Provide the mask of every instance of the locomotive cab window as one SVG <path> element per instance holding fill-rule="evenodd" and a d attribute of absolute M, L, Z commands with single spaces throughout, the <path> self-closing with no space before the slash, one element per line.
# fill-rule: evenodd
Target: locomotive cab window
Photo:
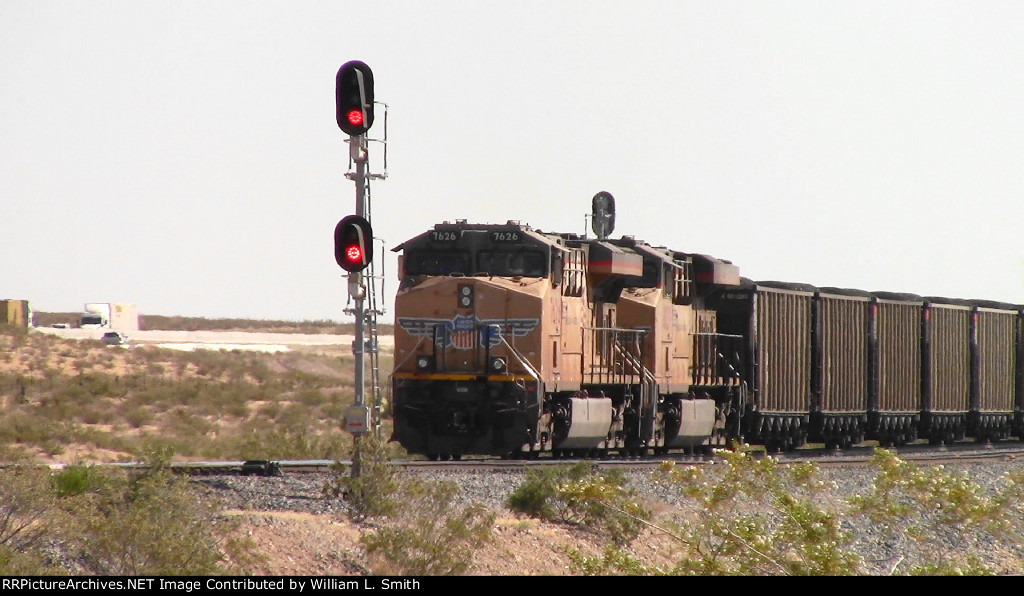
<path fill-rule="evenodd" d="M 426 275 L 431 276 L 457 274 L 471 275 L 470 253 L 463 251 L 419 250 L 410 252 L 404 259 L 405 270 L 408 275 Z"/>
<path fill-rule="evenodd" d="M 521 276 L 526 277 L 544 277 L 547 272 L 547 256 L 542 252 L 529 250 L 501 251 L 482 251 L 478 254 L 477 273 L 486 273 L 494 276 L 505 277 Z"/>

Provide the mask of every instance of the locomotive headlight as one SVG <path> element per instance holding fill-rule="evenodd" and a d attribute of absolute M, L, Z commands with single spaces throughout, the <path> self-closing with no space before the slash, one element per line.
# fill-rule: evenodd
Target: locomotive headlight
<path fill-rule="evenodd" d="M 472 307 L 474 299 L 474 293 L 473 286 L 466 284 L 462 284 L 458 286 L 458 301 L 459 307 L 466 308 Z"/>
<path fill-rule="evenodd" d="M 507 361 L 505 357 L 490 357 L 488 364 L 488 368 L 489 372 L 499 374 L 507 372 Z"/>
<path fill-rule="evenodd" d="M 417 372 L 432 372 L 434 369 L 434 357 L 429 355 L 421 355 L 416 358 L 416 366 Z"/>

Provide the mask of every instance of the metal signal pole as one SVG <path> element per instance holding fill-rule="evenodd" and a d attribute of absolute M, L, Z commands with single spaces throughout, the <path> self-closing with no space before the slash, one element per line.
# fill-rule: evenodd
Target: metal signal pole
<path fill-rule="evenodd" d="M 369 178 L 384 178 L 387 174 L 375 175 L 367 173 L 368 157 L 368 141 L 366 134 L 374 119 L 373 73 L 365 63 L 358 61 L 349 61 L 340 68 L 336 77 L 336 98 L 337 122 L 342 131 L 348 134 L 350 166 L 355 163 L 355 171 L 346 173 L 346 177 L 354 181 L 356 188 L 355 213 L 342 219 L 335 228 L 335 257 L 339 265 L 348 272 L 348 297 L 354 304 L 353 308 L 344 310 L 346 314 L 353 314 L 355 321 L 355 339 L 352 347 L 354 359 L 354 403 L 345 414 L 345 429 L 354 435 L 352 477 L 358 477 L 360 465 L 360 439 L 366 433 L 377 429 L 372 411 L 365 399 L 365 366 L 364 355 L 368 350 L 371 356 L 374 409 L 379 409 L 380 393 L 375 291 L 376 278 L 372 268 L 374 239 L 370 222 L 369 195 Z M 362 272 L 367 267 L 371 267 L 368 276 Z M 386 144 L 383 164 L 386 171 Z M 365 304 L 367 298 L 371 304 L 368 310 Z"/>

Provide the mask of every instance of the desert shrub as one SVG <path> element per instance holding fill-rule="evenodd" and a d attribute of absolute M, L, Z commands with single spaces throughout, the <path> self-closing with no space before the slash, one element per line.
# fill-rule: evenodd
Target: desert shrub
<path fill-rule="evenodd" d="M 42 551 L 54 527 L 47 514 L 53 505 L 54 497 L 47 483 L 48 471 L 32 466 L 7 468 L 4 472 L 4 482 L 0 484 L 0 575 L 6 576 L 25 575 L 37 575 L 49 571 Z"/>
<path fill-rule="evenodd" d="M 256 417 L 273 420 L 279 415 L 283 406 L 278 402 L 268 402 L 260 405 L 256 412 Z"/>
<path fill-rule="evenodd" d="M 93 403 L 80 405 L 74 413 L 74 418 L 81 423 L 89 425 L 94 425 L 113 422 L 115 419 L 115 407 L 111 404 L 97 401 Z"/>
<path fill-rule="evenodd" d="M 347 457 L 351 436 L 337 429 L 320 432 L 307 428 L 301 428 L 293 430 L 281 430 L 271 425 L 262 427 L 257 424 L 249 424 L 241 435 L 224 436 L 217 444 L 218 450 L 224 457 L 240 459 L 325 459 L 332 460 Z"/>
<path fill-rule="evenodd" d="M 586 477 L 591 471 L 591 467 L 584 462 L 570 466 L 557 466 L 527 469 L 524 479 L 519 483 L 506 500 L 506 505 L 511 509 L 540 519 L 551 520 L 557 518 L 556 503 L 559 486 L 564 482 L 575 481 Z"/>
<path fill-rule="evenodd" d="M 73 427 L 69 424 L 64 422 L 51 420 L 45 417 L 29 412 L 16 412 L 0 418 L 0 441 L 13 443 L 34 444 L 41 444 L 47 441 L 55 441 L 68 440 L 73 434 Z"/>
<path fill-rule="evenodd" d="M 259 400 L 261 396 L 252 386 L 246 383 L 233 384 L 225 383 L 209 383 L 201 387 L 195 403 L 192 408 L 198 414 L 218 417 L 227 415 L 237 417 L 244 417 L 248 415 L 248 406 L 250 402 Z"/>
<path fill-rule="evenodd" d="M 165 429 L 173 435 L 184 437 L 191 436 L 202 436 L 212 431 L 217 426 L 208 420 L 195 414 L 190 410 L 179 406 L 170 412 L 164 424 Z"/>
<path fill-rule="evenodd" d="M 557 502 L 562 510 L 561 518 L 564 522 L 606 533 L 616 545 L 622 545 L 635 539 L 651 516 L 650 511 L 634 500 L 634 492 L 625 487 L 624 480 L 619 470 L 611 470 L 598 474 L 592 474 L 580 479 L 562 484 L 557 493 Z"/>
<path fill-rule="evenodd" d="M 74 496 L 101 489 L 107 484 L 107 477 L 94 466 L 81 464 L 76 464 L 64 468 L 51 476 L 51 483 L 57 496 L 62 497 Z"/>
<path fill-rule="evenodd" d="M 321 418 L 338 420 L 343 419 L 347 411 L 351 404 L 344 404 L 336 401 L 334 402 L 328 403 L 319 408 L 318 413 Z"/>
<path fill-rule="evenodd" d="M 870 492 L 837 502 L 827 501 L 815 464 L 780 465 L 773 457 L 756 459 L 743 450 L 717 452 L 716 465 L 707 467 L 677 467 L 668 461 L 654 478 L 680 491 L 686 511 L 679 519 L 656 529 L 679 541 L 684 554 L 669 570 L 650 566 L 611 545 L 597 558 L 570 551 L 573 571 L 586 574 L 789 575 L 846 575 L 866 573 L 866 563 L 853 550 L 852 538 L 842 525 L 844 517 L 860 517 L 880 530 L 872 550 L 884 554 L 886 544 L 909 544 L 909 550 L 901 550 L 887 573 L 975 575 L 990 574 L 997 571 L 984 561 L 994 552 L 1016 553 L 1024 530 L 1024 471 L 1008 475 L 997 489 L 987 494 L 965 474 L 951 474 L 938 465 L 922 468 L 900 461 L 893 453 L 876 449 L 873 463 L 879 470 Z M 899 567 L 908 558 L 916 562 Z"/>
<path fill-rule="evenodd" d="M 187 383 L 174 383 L 154 387 L 134 393 L 129 399 L 129 403 L 141 406 L 146 405 L 154 406 L 160 410 L 168 410 L 176 406 L 190 404 L 197 400 L 199 392 L 195 385 Z"/>
<path fill-rule="evenodd" d="M 134 404 L 129 404 L 122 408 L 121 414 L 125 421 L 133 428 L 139 428 L 152 422 L 155 417 L 154 413 L 146 407 Z"/>
<path fill-rule="evenodd" d="M 388 518 L 388 522 L 361 536 L 360 541 L 371 559 L 374 573 L 384 575 L 462 575 L 472 566 L 474 552 L 490 539 L 496 515 L 477 503 L 462 505 L 455 501 L 460 488 L 452 482 L 431 482 L 407 477 L 402 485 L 403 499 L 397 514 Z"/>
<path fill-rule="evenodd" d="M 1018 471 L 1003 478 L 999 488 L 988 495 L 966 472 L 953 473 L 940 466 L 921 467 L 901 460 L 891 451 L 876 448 L 872 463 L 879 470 L 868 493 L 851 497 L 852 513 L 862 517 L 879 528 L 882 541 L 898 535 L 908 537 L 911 552 L 902 553 L 905 558 L 913 554 L 920 563 L 900 566 L 902 559 L 892 568 L 893 573 L 912 575 L 990 575 L 996 571 L 983 560 L 984 549 L 1002 545 L 1010 549 L 1020 544 L 1024 535 L 1024 471 Z M 958 548 L 949 549 L 948 543 L 959 544 Z M 944 540 L 933 540 L 937 536 L 943 536 Z"/>
<path fill-rule="evenodd" d="M 858 571 L 860 560 L 847 548 L 851 537 L 841 529 L 841 517 L 825 508 L 824 483 L 817 478 L 817 467 L 813 464 L 799 464 L 779 467 L 777 459 L 769 457 L 755 459 L 746 450 L 716 450 L 722 464 L 706 469 L 697 467 L 681 469 L 666 464 L 663 478 L 675 484 L 692 505 L 690 511 L 693 516 L 675 532 L 686 545 L 686 557 L 679 561 L 674 572 L 689 574 L 791 575 L 848 575 Z"/>
<path fill-rule="evenodd" d="M 309 412 L 309 408 L 301 404 L 289 403 L 281 409 L 276 418 L 276 422 L 280 427 L 288 429 L 298 429 L 307 428 L 314 425 L 315 421 Z"/>
<path fill-rule="evenodd" d="M 543 519 L 558 521 L 605 533 L 617 544 L 625 544 L 636 538 L 651 515 L 649 511 L 635 501 L 633 491 L 628 488 L 622 475 L 618 470 L 597 471 L 585 462 L 580 462 L 571 466 L 561 466 L 528 471 L 526 477 L 507 498 L 506 503 L 510 509 Z"/>
<path fill-rule="evenodd" d="M 302 404 L 307 407 L 315 407 L 330 401 L 330 397 L 326 395 L 320 390 L 301 390 L 294 396 L 294 400 Z"/>
<path fill-rule="evenodd" d="M 72 515 L 74 531 L 69 534 L 76 557 L 86 573 L 102 575 L 202 575 L 247 573 L 256 561 L 254 543 L 240 534 L 238 520 L 221 516 L 216 505 L 198 497 L 185 478 L 170 473 L 166 467 L 156 465 L 144 471 L 129 471 L 113 476 L 103 491 L 80 494 L 66 499 L 65 506 Z"/>
<path fill-rule="evenodd" d="M 337 461 L 331 467 L 331 474 L 323 489 L 324 495 L 331 498 L 343 498 L 346 502 L 348 514 L 351 519 L 358 522 L 371 517 L 391 516 L 397 513 L 403 497 L 400 493 L 403 478 L 400 472 L 388 463 L 392 457 L 388 445 L 373 434 L 366 434 L 353 441 L 352 461 L 350 465 Z"/>
<path fill-rule="evenodd" d="M 626 552 L 614 545 L 607 545 L 601 555 L 594 557 L 588 556 L 575 549 L 568 550 L 567 554 L 570 560 L 570 568 L 583 575 L 590 576 L 600 576 L 613 574 L 631 576 L 648 576 L 667 575 L 669 572 L 656 566 L 652 566 L 643 560 Z"/>

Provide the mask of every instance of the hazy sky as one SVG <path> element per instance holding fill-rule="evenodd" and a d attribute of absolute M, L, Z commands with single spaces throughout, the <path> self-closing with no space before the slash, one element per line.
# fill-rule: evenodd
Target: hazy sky
<path fill-rule="evenodd" d="M 346 282 L 332 255 L 335 222 L 354 211 L 355 186 L 348 178 L 348 137 L 335 125 L 334 77 L 341 64 L 357 58 L 372 67 L 377 101 L 387 102 L 387 180 L 373 182 L 371 205 L 374 234 L 383 240 L 386 317 L 392 319 L 396 245 L 447 219 L 499 224 L 513 218 L 543 230 L 583 233 L 592 195 L 604 189 L 617 199 L 615 237 L 628 234 L 655 244 L 732 260 L 747 278 L 1024 303 L 1024 1 L 969 1 L 475 1 L 82 1 L 0 0 L 0 298 L 28 299 L 40 311 L 80 311 L 84 302 L 136 302 L 142 314 L 281 319 L 345 319 Z M 383 144 L 371 145 L 370 170 L 383 172 Z M 383 138 L 383 107 L 369 136 Z"/>

